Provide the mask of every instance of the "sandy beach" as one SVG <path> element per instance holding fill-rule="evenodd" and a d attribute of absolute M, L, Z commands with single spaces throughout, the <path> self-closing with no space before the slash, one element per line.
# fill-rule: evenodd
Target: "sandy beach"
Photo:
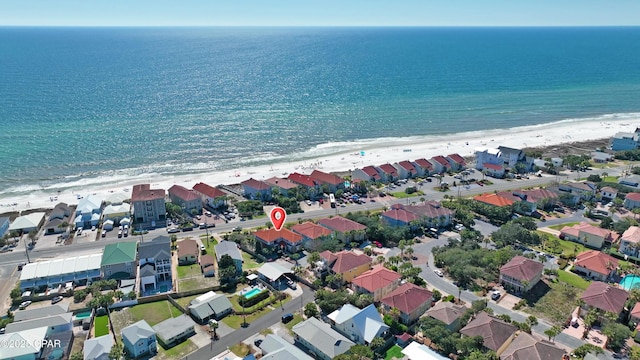
<path fill-rule="evenodd" d="M 10 198 L 0 198 L 0 213 L 33 208 L 52 208 L 58 201 L 76 205 L 79 201 L 78 196 L 85 196 L 93 194 L 106 197 L 115 192 L 124 192 L 130 194 L 132 185 L 143 183 L 151 183 L 153 188 L 169 189 L 174 183 L 190 188 L 197 182 L 204 182 L 214 186 L 221 184 L 236 184 L 251 177 L 260 180 L 275 176 L 284 177 L 293 172 L 308 173 L 315 169 L 327 172 L 343 172 L 369 165 L 377 165 L 405 160 L 411 160 L 455 153 L 465 156 L 472 156 L 475 148 L 505 146 L 517 148 L 528 148 L 608 138 L 621 131 L 632 132 L 640 122 L 640 113 L 634 117 L 618 118 L 614 116 L 604 121 L 602 116 L 597 120 L 568 120 L 541 125 L 476 132 L 464 132 L 443 136 L 426 136 L 391 139 L 377 139 L 338 144 L 321 145 L 307 152 L 310 156 L 315 153 L 322 153 L 317 148 L 345 149 L 335 153 L 304 160 L 182 176 L 168 177 L 152 173 L 135 176 L 125 176 L 88 179 L 83 183 L 65 184 L 65 189 L 58 192 L 59 188 L 51 187 Z"/>

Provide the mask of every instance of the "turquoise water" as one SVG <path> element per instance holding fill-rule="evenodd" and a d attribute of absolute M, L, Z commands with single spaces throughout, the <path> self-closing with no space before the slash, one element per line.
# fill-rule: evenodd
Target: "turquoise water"
<path fill-rule="evenodd" d="M 435 135 L 515 127 L 569 119 L 598 118 L 609 113 L 618 116 L 639 112 L 640 74 L 636 61 L 640 56 L 640 28 L 228 28 L 52 28 L 0 27 L 0 165 L 0 198 L 46 189 L 49 193 L 99 184 L 109 184 L 148 174 L 165 177 L 305 159 L 351 150 L 363 150 L 355 141 L 374 138 L 374 146 L 398 137 Z"/>
<path fill-rule="evenodd" d="M 640 288 L 640 276 L 632 275 L 627 275 L 620 281 L 620 285 L 627 291 L 633 288 Z"/>
<path fill-rule="evenodd" d="M 75 315 L 76 319 L 80 320 L 82 319 L 89 318 L 91 316 L 91 312 L 81 312 L 83 313 L 78 313 Z"/>
<path fill-rule="evenodd" d="M 261 292 L 262 290 L 258 288 L 254 288 L 244 294 L 243 296 L 247 299 L 249 299 L 255 296 Z"/>

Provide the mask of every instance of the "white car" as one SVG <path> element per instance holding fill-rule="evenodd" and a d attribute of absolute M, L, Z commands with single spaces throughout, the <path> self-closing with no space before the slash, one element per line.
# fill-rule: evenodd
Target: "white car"
<path fill-rule="evenodd" d="M 167 230 L 169 234 L 170 233 L 176 233 L 180 232 L 180 229 L 174 227 L 172 228 L 171 228 Z"/>
<path fill-rule="evenodd" d="M 313 203 L 309 200 L 306 200 L 306 204 L 309 206 L 313 205 L 311 204 Z"/>
<path fill-rule="evenodd" d="M 435 270 L 434 271 L 434 272 L 437 276 L 442 277 L 443 277 L 443 272 L 441 270 L 437 269 Z"/>

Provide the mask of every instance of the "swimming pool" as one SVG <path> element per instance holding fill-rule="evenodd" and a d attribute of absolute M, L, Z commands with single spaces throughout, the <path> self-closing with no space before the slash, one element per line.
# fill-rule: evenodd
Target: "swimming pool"
<path fill-rule="evenodd" d="M 75 314 L 76 320 L 83 320 L 83 319 L 91 317 L 91 313 L 90 311 L 88 312 L 83 312 Z"/>
<path fill-rule="evenodd" d="M 627 275 L 620 281 L 620 285 L 627 291 L 633 288 L 639 288 L 640 290 L 640 276 L 634 275 Z"/>
<path fill-rule="evenodd" d="M 258 288 L 254 288 L 243 294 L 243 296 L 247 299 L 249 299 L 255 296 L 261 292 L 262 290 Z"/>

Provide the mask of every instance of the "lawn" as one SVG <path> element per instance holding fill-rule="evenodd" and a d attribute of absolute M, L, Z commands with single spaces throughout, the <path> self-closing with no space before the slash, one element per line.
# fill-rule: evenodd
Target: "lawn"
<path fill-rule="evenodd" d="M 578 275 L 568 271 L 558 270 L 558 277 L 559 281 L 566 283 L 570 285 L 578 288 L 584 290 L 589 287 L 590 283 L 589 281 L 584 279 Z"/>
<path fill-rule="evenodd" d="M 538 230 L 536 231 L 541 237 L 546 238 L 545 244 L 545 248 L 537 247 L 538 250 L 544 251 L 558 255 L 560 254 L 569 255 L 578 254 L 588 249 L 585 246 L 581 244 L 567 240 L 562 240 L 551 234 Z M 551 248 L 551 240 L 559 246 Z"/>
<path fill-rule="evenodd" d="M 130 308 L 128 310 L 135 320 L 136 321 L 145 320 L 151 327 L 169 318 L 176 317 L 182 314 L 179 309 L 178 309 L 165 300 L 166 301 L 161 301 L 144 304 L 140 304 Z"/>
<path fill-rule="evenodd" d="M 199 289 L 205 287 L 202 284 L 204 277 L 200 277 L 202 278 L 193 278 L 181 280 L 180 279 L 178 283 L 179 291 L 185 291 L 183 292 Z"/>
<path fill-rule="evenodd" d="M 404 356 L 401 352 L 402 348 L 396 344 L 397 345 L 392 346 L 389 350 L 388 349 L 385 356 L 385 360 L 390 360 L 394 358 L 400 359 Z"/>
<path fill-rule="evenodd" d="M 292 327 L 299 323 L 303 321 L 303 317 L 298 313 L 294 313 L 294 318 L 289 323 L 285 324 L 285 326 L 288 330 L 289 332 L 293 337 L 293 334 Z"/>
<path fill-rule="evenodd" d="M 244 316 L 236 315 L 230 315 L 222 319 L 223 322 L 234 329 L 240 328 L 244 321 Z M 246 322 L 250 324 L 250 323 L 259 318 L 265 315 L 272 310 L 268 307 L 264 307 L 264 308 L 249 315 L 246 315 Z"/>
<path fill-rule="evenodd" d="M 189 339 L 187 340 L 169 349 L 165 350 L 162 346 L 158 346 L 158 353 L 155 357 L 155 359 L 178 359 L 183 358 L 190 353 L 194 351 L 199 347 Z"/>
<path fill-rule="evenodd" d="M 229 350 L 235 354 L 236 356 L 243 357 L 247 356 L 250 352 L 250 346 L 246 344 L 241 342 L 229 347 Z"/>
<path fill-rule="evenodd" d="M 250 307 L 245 307 L 244 310 L 247 311 L 252 311 L 255 309 L 259 309 L 265 306 L 263 304 L 269 301 L 271 301 L 276 298 L 271 293 L 269 297 Z M 240 303 L 239 305 L 239 295 L 234 295 L 229 299 L 235 311 L 242 311 L 243 309 L 241 305 Z M 280 303 L 275 302 L 274 306 L 279 304 Z"/>
<path fill-rule="evenodd" d="M 582 293 L 581 289 L 574 287 L 563 282 L 549 283 L 549 289 L 538 298 L 533 298 L 527 297 L 527 307 L 523 310 L 540 318 L 543 318 L 554 324 L 562 326 L 576 306 L 575 303 Z"/>
<path fill-rule="evenodd" d="M 618 181 L 618 177 L 614 176 L 607 176 L 603 178 L 604 183 L 605 182 L 609 182 L 616 183 Z"/>
<path fill-rule="evenodd" d="M 198 276 L 202 277 L 202 272 L 200 266 L 197 264 L 193 264 L 189 265 L 177 266 L 178 278 L 180 279 L 184 279 Z"/>
<path fill-rule="evenodd" d="M 255 269 L 261 266 L 261 263 L 260 263 L 253 257 L 249 254 L 243 251 L 241 251 L 242 256 L 243 260 L 243 270 Z"/>
<path fill-rule="evenodd" d="M 410 194 L 405 193 L 407 192 L 394 192 L 389 195 L 391 195 L 399 199 L 412 197 L 425 195 L 423 194 L 425 193 L 421 191 L 417 191 L 417 192 Z"/>
<path fill-rule="evenodd" d="M 581 223 L 579 222 L 570 222 L 566 223 L 549 226 L 549 228 L 560 231 L 560 230 L 566 226 L 572 227 L 572 226 Z"/>
<path fill-rule="evenodd" d="M 198 294 L 190 296 L 189 296 L 176 299 L 175 300 L 177 303 L 186 308 L 187 307 L 188 307 L 191 301 L 197 297 L 201 295 L 202 294 Z"/>
<path fill-rule="evenodd" d="M 95 337 L 98 337 L 109 334 L 108 318 L 107 314 L 102 316 L 97 316 L 94 321 L 94 333 Z"/>

